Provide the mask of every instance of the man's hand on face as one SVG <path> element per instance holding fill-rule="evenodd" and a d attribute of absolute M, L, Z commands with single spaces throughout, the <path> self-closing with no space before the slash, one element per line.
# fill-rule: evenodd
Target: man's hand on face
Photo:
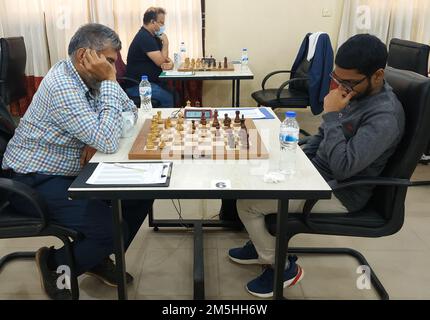
<path fill-rule="evenodd" d="M 108 80 L 112 81 L 116 81 L 116 72 L 113 66 L 107 61 L 106 57 L 101 53 L 100 58 L 95 50 L 87 49 L 84 54 L 83 61 L 83 66 L 92 77 L 96 80 L 101 82 Z"/>
<path fill-rule="evenodd" d="M 89 146 L 86 146 L 83 151 L 81 156 L 80 163 L 81 167 L 83 167 L 88 164 L 97 151 L 97 150 Z"/>
<path fill-rule="evenodd" d="M 356 94 L 357 93 L 353 91 L 349 93 L 348 93 L 340 88 L 338 88 L 333 90 L 325 97 L 324 102 L 324 109 L 326 113 L 335 112 L 340 112 L 347 107 L 351 100 Z"/>

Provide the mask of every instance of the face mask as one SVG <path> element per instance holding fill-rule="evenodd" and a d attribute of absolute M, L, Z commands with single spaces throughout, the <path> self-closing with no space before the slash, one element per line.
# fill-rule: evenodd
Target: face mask
<path fill-rule="evenodd" d="M 159 37 L 163 35 L 165 33 L 166 29 L 166 28 L 165 26 L 161 26 L 159 31 L 157 31 L 156 30 L 155 35 Z"/>

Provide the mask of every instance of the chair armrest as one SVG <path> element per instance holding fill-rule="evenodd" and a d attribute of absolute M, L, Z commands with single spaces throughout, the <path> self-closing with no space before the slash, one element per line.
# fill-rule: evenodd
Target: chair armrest
<path fill-rule="evenodd" d="M 134 79 L 127 77 L 120 77 L 116 79 L 119 81 L 123 80 L 124 81 L 128 81 L 138 85 L 140 85 L 140 82 Z"/>
<path fill-rule="evenodd" d="M 291 84 L 292 83 L 300 81 L 307 81 L 310 79 L 306 78 L 293 78 L 295 79 L 291 79 L 283 83 L 279 88 L 277 92 L 277 100 L 280 100 L 280 95 L 281 97 L 282 92 L 285 88 L 287 86 Z"/>
<path fill-rule="evenodd" d="M 10 179 L 0 178 L 0 189 L 7 192 L 20 196 L 24 199 L 28 201 L 33 208 L 35 213 L 39 215 L 42 221 L 42 229 L 48 225 L 48 218 L 47 214 L 48 210 L 47 204 L 45 202 L 35 190 L 24 184 Z"/>
<path fill-rule="evenodd" d="M 328 182 L 333 191 L 335 191 L 351 187 L 360 186 L 389 186 L 408 187 L 412 186 L 411 180 L 403 179 L 391 178 L 379 177 L 361 177 L 359 178 L 354 178 L 346 181 L 340 182 L 334 180 Z M 306 223 L 310 228 L 312 224 L 310 221 L 311 214 L 313 209 L 319 200 L 310 200 L 305 203 L 303 211 Z"/>
<path fill-rule="evenodd" d="M 391 186 L 408 187 L 412 186 L 411 181 L 406 179 L 389 178 L 381 177 L 359 177 L 361 178 L 356 178 L 344 181 L 343 182 L 333 181 L 328 182 L 333 191 L 335 191 L 351 187 L 360 186 Z"/>
<path fill-rule="evenodd" d="M 285 70 L 279 70 L 268 74 L 263 80 L 262 83 L 262 89 L 265 90 L 265 86 L 268 80 L 275 75 L 283 73 L 291 74 L 292 72 L 293 71 Z"/>

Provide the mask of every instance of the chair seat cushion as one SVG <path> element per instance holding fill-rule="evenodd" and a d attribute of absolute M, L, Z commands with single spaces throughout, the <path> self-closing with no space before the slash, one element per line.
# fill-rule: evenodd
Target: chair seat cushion
<path fill-rule="evenodd" d="M 284 89 L 278 101 L 277 96 L 277 89 L 267 89 L 265 90 L 257 91 L 252 94 L 253 99 L 260 105 L 272 108 L 283 107 L 288 107 L 307 108 L 310 104 L 309 100 L 309 96 L 304 92 L 292 89 Z"/>

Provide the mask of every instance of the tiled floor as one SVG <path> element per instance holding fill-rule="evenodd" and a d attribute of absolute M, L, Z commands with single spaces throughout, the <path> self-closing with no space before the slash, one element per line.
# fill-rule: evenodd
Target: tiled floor
<path fill-rule="evenodd" d="M 366 239 L 302 235 L 295 238 L 292 245 L 301 246 L 351 247 L 362 251 L 372 265 L 393 299 L 430 299 L 430 197 L 430 186 L 409 189 L 406 206 L 406 220 L 403 230 L 395 236 L 381 239 Z M 192 299 L 193 289 L 192 277 L 193 239 L 192 233 L 179 230 L 154 232 L 146 226 L 140 231 L 126 257 L 128 270 L 135 278 L 134 284 L 129 288 L 129 298 L 134 299 L 178 299 L 183 300 Z M 305 271 L 305 277 L 299 285 L 284 292 L 289 298 L 322 299 L 377 299 L 374 291 L 358 290 L 356 284 L 359 275 L 356 273 L 358 265 L 352 258 L 343 257 L 302 256 L 298 259 Z M 205 265 L 206 291 L 208 299 L 235 300 L 253 299 L 244 289 L 244 284 L 259 274 L 260 268 L 256 266 L 237 266 L 226 257 L 228 248 L 241 245 L 248 239 L 245 233 L 208 230 L 205 234 Z M 41 289 L 34 261 L 19 261 L 8 264 L 0 274 L 0 299 L 47 299 Z M 84 276 L 80 279 L 81 299 L 116 299 L 116 290 L 105 286 L 92 277 Z M 35 250 L 42 246 L 59 245 L 59 242 L 49 238 L 34 240 L 0 240 L 0 255 L 19 250 Z M 218 211 L 219 201 L 182 201 L 185 217 L 213 217 Z M 177 218 L 174 209 L 170 201 L 160 201 L 156 203 L 156 217 Z M 418 166 L 414 180 L 430 180 L 430 166 Z M 310 119 L 310 130 L 316 121 Z"/>

